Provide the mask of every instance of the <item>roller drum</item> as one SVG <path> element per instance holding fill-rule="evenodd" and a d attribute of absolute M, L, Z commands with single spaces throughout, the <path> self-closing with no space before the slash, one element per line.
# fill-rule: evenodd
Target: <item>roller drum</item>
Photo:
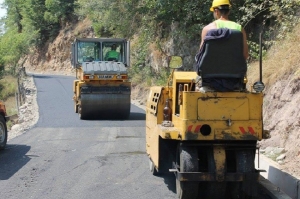
<path fill-rule="evenodd" d="M 102 94 L 96 93 L 91 93 L 89 94 L 81 94 L 81 95 L 80 99 L 81 103 L 79 110 L 79 112 L 81 119 L 86 119 L 99 118 L 106 119 L 104 118 L 111 119 L 111 118 L 118 119 L 127 119 L 130 113 L 130 94 L 126 94 L 106 93 L 108 94 L 100 93 Z"/>

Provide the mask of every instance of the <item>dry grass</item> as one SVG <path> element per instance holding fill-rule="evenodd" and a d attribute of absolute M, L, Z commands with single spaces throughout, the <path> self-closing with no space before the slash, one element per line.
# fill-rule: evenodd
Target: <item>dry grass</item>
<path fill-rule="evenodd" d="M 263 60 L 263 81 L 266 85 L 266 86 L 274 84 L 277 81 L 283 79 L 290 74 L 294 74 L 294 79 L 300 78 L 300 58 L 299 54 L 300 44 L 300 24 L 298 24 L 291 33 L 287 35 L 287 36 L 284 40 L 280 41 L 269 50 L 266 57 Z M 251 64 L 248 70 L 248 76 L 249 82 L 256 82 L 259 78 L 259 64 L 260 63 L 256 62 Z"/>
<path fill-rule="evenodd" d="M 0 99 L 3 100 L 7 100 L 7 98 L 13 96 L 15 94 L 17 87 L 17 78 L 16 78 L 12 76 L 8 75 L 9 76 L 4 76 L 0 81 Z"/>
<path fill-rule="evenodd" d="M 18 113 L 16 99 L 15 97 L 9 97 L 5 102 L 4 100 L 5 107 L 6 105 L 7 115 L 10 116 L 17 115 Z M 7 126 L 9 130 L 15 123 L 15 120 L 11 120 L 7 122 Z"/>
<path fill-rule="evenodd" d="M 13 97 L 9 97 L 6 101 L 4 101 L 7 111 L 7 115 L 13 115 L 18 113 L 16 99 L 13 95 Z"/>
<path fill-rule="evenodd" d="M 17 78 L 12 76 L 4 76 L 0 81 L 1 92 L 0 93 L 0 100 L 4 101 L 5 105 L 6 105 L 7 113 L 8 115 L 12 115 L 17 113 L 16 102 L 15 98 L 15 94 L 17 89 Z"/>
<path fill-rule="evenodd" d="M 79 22 L 74 30 L 74 34 L 75 36 L 79 36 L 83 29 L 84 30 L 85 30 L 92 26 L 92 22 L 87 18 L 86 18 L 81 22 Z"/>

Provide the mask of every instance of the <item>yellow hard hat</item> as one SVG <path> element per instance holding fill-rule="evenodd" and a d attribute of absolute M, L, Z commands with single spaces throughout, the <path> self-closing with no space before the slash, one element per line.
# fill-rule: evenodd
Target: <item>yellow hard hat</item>
<path fill-rule="evenodd" d="M 230 8 L 231 5 L 229 1 L 230 0 L 213 0 L 212 7 L 211 6 L 210 11 L 212 11 L 213 13 L 214 9 L 215 8 L 222 5 L 228 5 Z"/>

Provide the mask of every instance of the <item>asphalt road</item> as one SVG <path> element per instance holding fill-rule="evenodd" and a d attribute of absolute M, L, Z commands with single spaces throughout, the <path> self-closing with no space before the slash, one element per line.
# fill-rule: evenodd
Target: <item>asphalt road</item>
<path fill-rule="evenodd" d="M 155 177 L 149 172 L 148 160 L 145 150 L 145 111 L 131 104 L 131 114 L 129 120 L 98 120 L 88 121 L 80 120 L 74 110 L 74 105 L 72 99 L 72 83 L 75 77 L 64 76 L 34 75 L 34 79 L 37 89 L 37 100 L 39 107 L 39 119 L 37 124 L 27 132 L 9 141 L 6 150 L 0 152 L 0 198 L 7 199 L 53 199 L 124 199 L 163 199 L 176 198 L 175 187 L 175 182 L 173 174 L 166 175 L 162 177 Z"/>
<path fill-rule="evenodd" d="M 152 175 L 149 170 L 148 160 L 145 150 L 145 111 L 131 104 L 131 113 L 128 120 L 80 120 L 78 116 L 74 111 L 74 106 L 72 98 L 72 83 L 75 77 L 63 76 L 34 75 L 34 79 L 37 90 L 37 100 L 39 108 L 39 119 L 36 125 L 25 133 L 9 141 L 6 150 L 0 152 L 0 198 L 7 199 L 172 199 L 176 198 L 175 176 L 171 173 L 158 177 Z M 261 191 L 258 199 L 264 199 L 271 198 Z"/>

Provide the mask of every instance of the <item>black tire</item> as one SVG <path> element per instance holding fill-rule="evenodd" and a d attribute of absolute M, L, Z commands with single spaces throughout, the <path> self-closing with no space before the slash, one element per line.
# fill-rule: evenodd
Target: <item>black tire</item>
<path fill-rule="evenodd" d="M 0 117 L 0 150 L 6 149 L 5 148 L 7 141 L 7 127 L 6 122 L 3 116 L 1 114 Z"/>
<path fill-rule="evenodd" d="M 181 172 L 197 172 L 199 171 L 198 160 L 198 151 L 196 147 L 192 147 L 180 146 L 178 152 L 180 169 Z M 198 198 L 198 196 L 199 182 L 187 182 L 179 181 L 176 177 L 176 190 L 178 198 L 183 199 L 194 199 Z"/>
<path fill-rule="evenodd" d="M 251 150 L 237 150 L 236 153 L 236 164 L 237 172 L 240 173 L 244 173 L 245 175 L 251 173 L 255 172 L 255 167 L 254 163 L 255 155 L 255 151 Z M 236 199 L 252 199 L 256 198 L 257 190 L 257 186 L 251 182 L 234 182 L 236 183 L 231 183 L 231 198 Z M 247 188 L 251 187 L 251 189 L 246 190 L 248 189 Z"/>

